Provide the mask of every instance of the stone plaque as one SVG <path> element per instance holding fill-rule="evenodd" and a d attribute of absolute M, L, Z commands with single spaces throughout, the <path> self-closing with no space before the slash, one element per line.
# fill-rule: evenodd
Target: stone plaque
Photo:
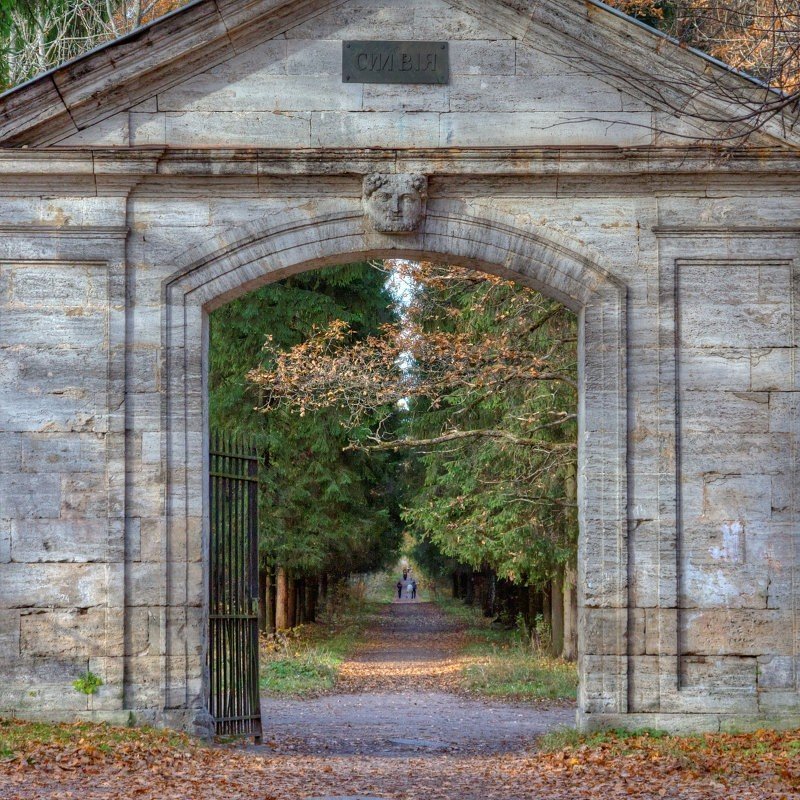
<path fill-rule="evenodd" d="M 394 84 L 447 84 L 449 80 L 449 48 L 447 42 L 397 41 L 343 41 L 343 82 Z"/>

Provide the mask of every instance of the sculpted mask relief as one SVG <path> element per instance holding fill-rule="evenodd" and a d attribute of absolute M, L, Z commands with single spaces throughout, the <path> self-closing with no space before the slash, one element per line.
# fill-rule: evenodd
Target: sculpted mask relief
<path fill-rule="evenodd" d="M 374 230 L 387 233 L 401 233 L 415 231 L 422 222 L 426 211 L 427 195 L 427 177 L 419 174 L 383 174 L 375 173 L 364 177 L 363 198 L 365 212 Z"/>

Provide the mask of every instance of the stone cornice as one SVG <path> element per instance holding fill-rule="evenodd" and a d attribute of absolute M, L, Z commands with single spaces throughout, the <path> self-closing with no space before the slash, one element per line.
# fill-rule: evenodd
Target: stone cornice
<path fill-rule="evenodd" d="M 103 181 L 164 176 L 191 178 L 237 178 L 363 175 L 373 171 L 422 173 L 431 176 L 552 176 L 575 175 L 611 176 L 662 175 L 718 175 L 757 174 L 787 176 L 800 174 L 800 153 L 786 148 L 744 148 L 727 151 L 709 147 L 670 147 L 651 146 L 628 148 L 606 147 L 563 147 L 440 149 L 208 149 L 118 148 L 28 150 L 24 149 L 0 149 L 0 173 L 5 180 L 29 176 L 50 177 L 55 183 L 60 176 L 93 177 Z"/>

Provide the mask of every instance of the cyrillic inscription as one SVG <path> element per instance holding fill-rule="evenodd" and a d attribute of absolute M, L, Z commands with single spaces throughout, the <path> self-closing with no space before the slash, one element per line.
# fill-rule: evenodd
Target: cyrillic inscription
<path fill-rule="evenodd" d="M 362 83 L 409 84 L 447 84 L 449 80 L 449 50 L 447 42 L 396 41 L 344 41 L 343 46 L 343 82 Z"/>

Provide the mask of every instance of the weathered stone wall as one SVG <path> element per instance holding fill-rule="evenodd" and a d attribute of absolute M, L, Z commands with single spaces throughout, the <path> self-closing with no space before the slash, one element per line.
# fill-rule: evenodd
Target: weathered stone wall
<path fill-rule="evenodd" d="M 57 142 L 63 144 L 212 146 L 329 147 L 372 147 L 376 141 L 387 147 L 457 147 L 571 144 L 638 145 L 654 139 L 652 111 L 644 102 L 587 72 L 575 50 L 544 46 L 534 50 L 479 16 L 468 15 L 439 0 L 414 0 L 400 4 L 359 0 L 349 0 L 229 59 L 114 116 Z M 342 39 L 373 39 L 379 34 L 381 38 L 451 41 L 451 78 L 448 86 L 342 84 Z"/>
<path fill-rule="evenodd" d="M 36 139 L 75 148 L 0 152 L 0 710 L 37 716 L 137 717 L 186 724 L 203 704 L 205 490 L 205 323 L 207 311 L 246 290 L 294 272 L 367 255 L 439 256 L 505 274 L 549 292 L 581 313 L 581 722 L 684 728 L 798 723 L 797 514 L 798 396 L 797 157 L 768 150 L 724 162 L 698 148 L 663 149 L 662 114 L 613 76 L 575 61 L 575 40 L 556 40 L 551 28 L 498 15 L 496 31 L 480 17 L 438 2 L 349 1 L 281 28 L 277 38 L 237 40 L 232 54 L 219 49 L 191 76 L 147 94 L 140 86 L 133 105 L 99 121 L 97 108 L 73 113 L 69 132 L 36 129 Z M 454 73 L 449 87 L 346 86 L 339 75 L 342 38 L 448 39 Z M 428 213 L 419 231 L 394 237 L 370 230 L 362 214 L 362 177 L 371 172 L 420 173 L 429 177 Z M 89 699 L 70 686 L 88 668 L 106 683 Z"/>

